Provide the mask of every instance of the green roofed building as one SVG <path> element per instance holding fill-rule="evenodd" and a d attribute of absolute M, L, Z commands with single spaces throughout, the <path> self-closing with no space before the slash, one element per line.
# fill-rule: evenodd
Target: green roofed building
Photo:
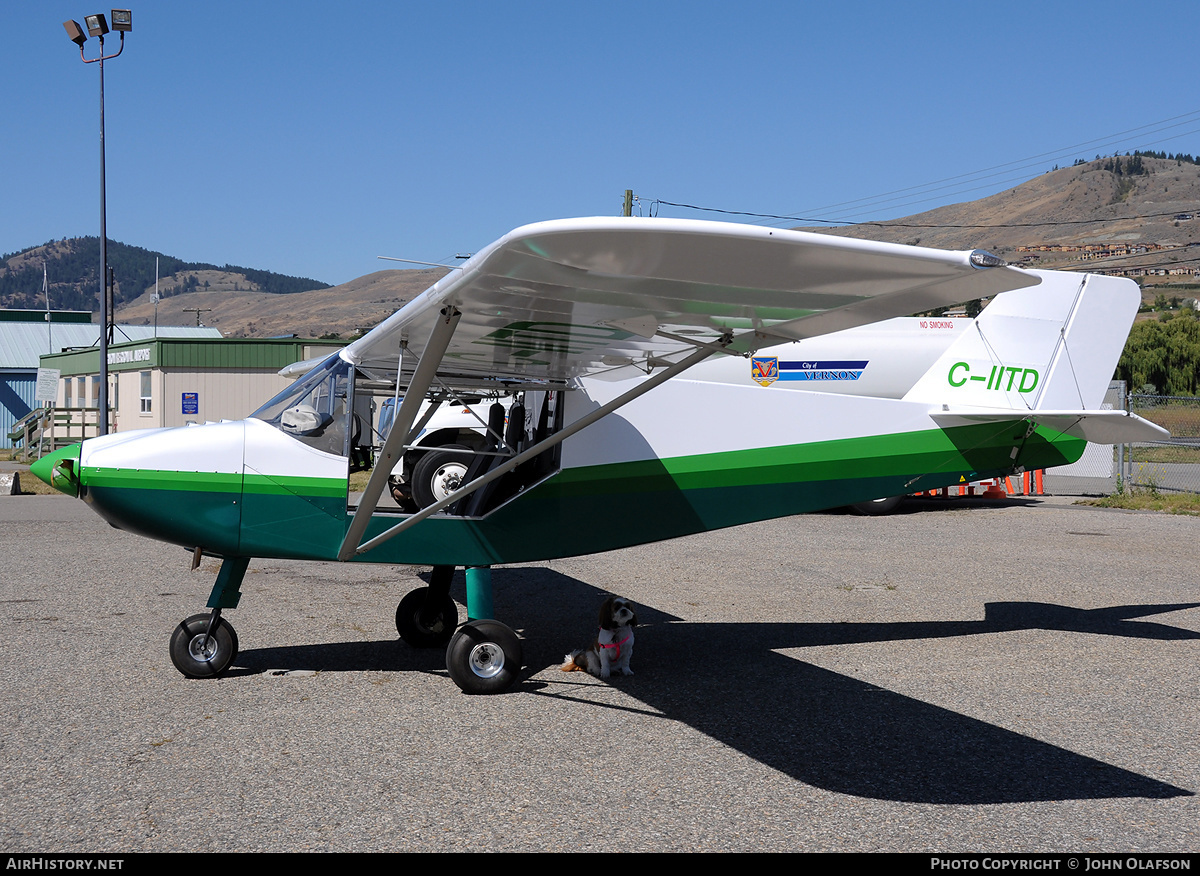
<path fill-rule="evenodd" d="M 94 348 L 98 344 L 101 327 L 90 322 L 92 315 L 85 311 L 5 310 L 0 309 L 0 448 L 12 447 L 11 434 L 18 423 L 42 405 L 37 398 L 37 381 L 40 356 L 69 349 Z M 143 326 L 115 325 L 113 334 L 118 342 L 144 340 L 155 337 L 187 338 L 222 337 L 218 329 L 187 326 Z M 98 397 L 98 383 L 94 383 L 92 398 Z M 93 359 L 98 364 L 98 355 L 93 351 Z"/>
<path fill-rule="evenodd" d="M 292 382 L 278 373 L 282 368 L 300 361 L 323 357 L 344 346 L 344 342 L 287 338 L 259 339 L 162 337 L 109 345 L 108 352 L 110 390 L 108 396 L 116 432 L 147 428 L 182 426 L 191 423 L 243 418 Z M 58 406 L 65 408 L 97 407 L 99 362 L 97 347 L 41 355 L 40 368 L 60 371 Z"/>

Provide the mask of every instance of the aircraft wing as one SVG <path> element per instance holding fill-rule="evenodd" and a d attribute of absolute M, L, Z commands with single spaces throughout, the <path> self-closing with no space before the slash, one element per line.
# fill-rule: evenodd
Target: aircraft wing
<path fill-rule="evenodd" d="M 564 382 L 580 375 L 636 376 L 728 334 L 733 336 L 730 352 L 745 353 L 770 345 L 954 304 L 1038 283 L 1038 277 L 1012 267 L 984 267 L 972 252 L 952 252 L 754 226 L 691 220 L 612 217 L 547 221 L 518 228 L 475 255 L 344 351 L 359 368 L 393 378 L 404 346 L 403 371 L 409 371 L 420 356 L 443 306 L 453 305 L 462 315 L 437 372 L 444 383 L 466 385 L 483 379 Z"/>

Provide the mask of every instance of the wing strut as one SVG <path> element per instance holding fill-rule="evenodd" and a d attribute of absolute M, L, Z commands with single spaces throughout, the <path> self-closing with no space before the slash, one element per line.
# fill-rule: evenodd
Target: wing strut
<path fill-rule="evenodd" d="M 432 383 L 461 316 L 460 310 L 448 305 L 443 308 L 417 364 L 402 403 L 395 416 L 392 427 L 376 461 L 374 469 L 338 553 L 338 559 L 344 561 L 354 556 L 355 550 L 373 514 L 388 477 L 401 454 L 418 411 Z"/>
<path fill-rule="evenodd" d="M 439 501 L 427 507 L 363 544 L 345 556 L 339 555 L 339 559 L 346 559 L 355 554 L 362 554 L 406 530 L 512 470 L 524 462 L 555 446 L 571 436 L 664 382 L 722 350 L 732 342 L 732 336 L 726 335 L 718 344 L 705 344 L 686 358 L 653 375 L 632 389 L 586 415 L 553 435 L 534 445 L 483 475 L 473 480 Z M 346 552 L 351 537 L 349 533 L 341 551 Z M 356 520 L 364 505 L 360 504 Z"/>

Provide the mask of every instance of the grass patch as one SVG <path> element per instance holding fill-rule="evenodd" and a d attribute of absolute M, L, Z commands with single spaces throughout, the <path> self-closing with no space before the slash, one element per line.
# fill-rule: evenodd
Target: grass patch
<path fill-rule="evenodd" d="M 1155 489 L 1141 488 L 1135 488 L 1098 499 L 1081 499 L 1074 503 L 1099 507 L 1133 510 L 1151 510 L 1175 514 L 1200 515 L 1200 493 L 1164 493 Z"/>
<path fill-rule="evenodd" d="M 1193 403 L 1177 403 L 1165 402 L 1161 405 L 1147 406 L 1140 405 L 1133 409 L 1133 413 L 1167 429 L 1175 436 L 1184 437 L 1200 435 L 1200 407 Z"/>
<path fill-rule="evenodd" d="M 1200 446 L 1174 445 L 1159 445 L 1155 446 L 1135 446 L 1130 452 L 1133 465 L 1144 463 L 1173 463 L 1200 464 Z"/>
<path fill-rule="evenodd" d="M 55 495 L 64 496 L 66 495 L 40 480 L 29 472 L 19 472 L 20 479 L 21 495 Z"/>

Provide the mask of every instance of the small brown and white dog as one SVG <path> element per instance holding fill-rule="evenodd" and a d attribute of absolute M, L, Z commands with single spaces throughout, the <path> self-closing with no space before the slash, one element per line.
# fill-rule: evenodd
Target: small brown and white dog
<path fill-rule="evenodd" d="M 596 640 L 590 648 L 578 650 L 566 655 L 560 670 L 565 671 L 585 670 L 601 678 L 608 678 L 614 670 L 625 676 L 634 675 L 629 666 L 634 646 L 634 631 L 637 621 L 631 602 L 623 597 L 609 596 L 601 606 L 599 618 L 599 630 Z"/>

